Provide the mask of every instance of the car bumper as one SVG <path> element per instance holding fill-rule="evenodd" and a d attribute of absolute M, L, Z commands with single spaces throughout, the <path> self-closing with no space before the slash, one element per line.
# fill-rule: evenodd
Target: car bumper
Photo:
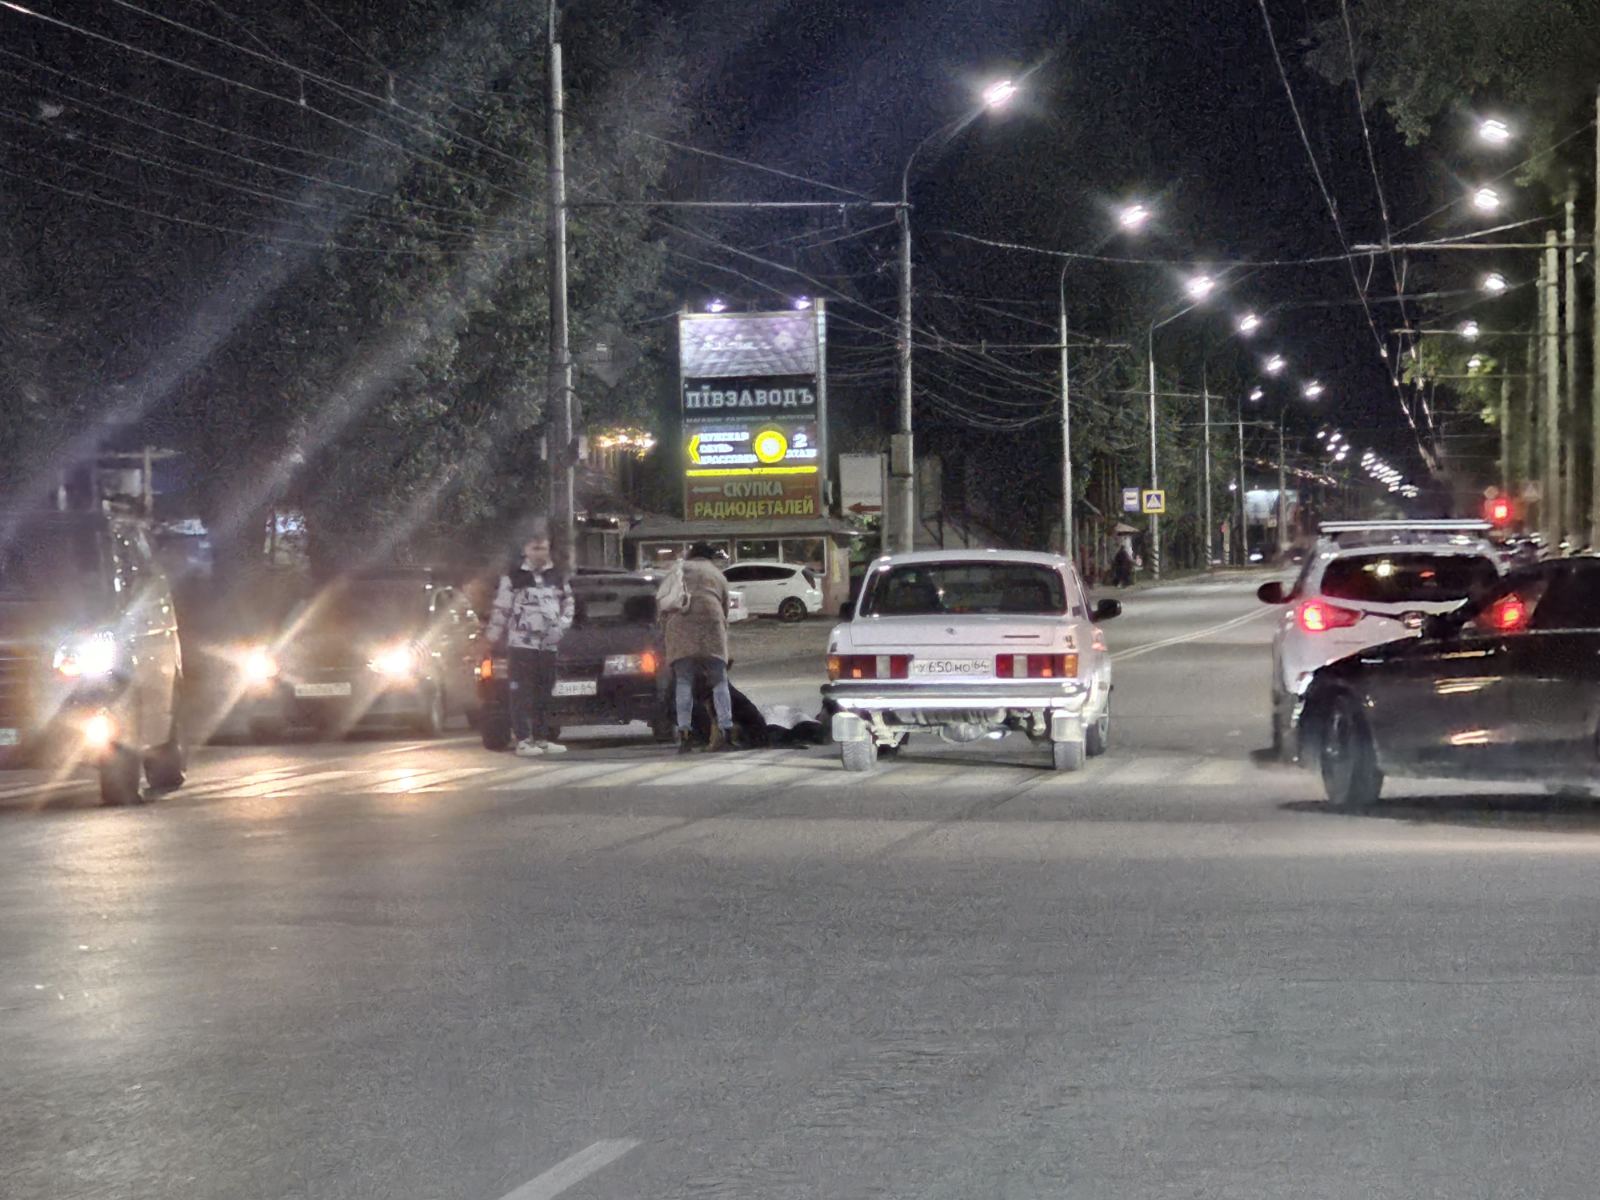
<path fill-rule="evenodd" d="M 835 741 L 882 740 L 916 728 L 961 731 L 961 740 L 969 740 L 974 731 L 1021 727 L 1032 736 L 1058 741 L 1082 741 L 1093 688 L 1087 679 L 1067 681 L 1018 681 L 999 686 L 954 682 L 914 683 L 836 681 L 822 686 L 825 707 L 832 712 L 832 733 Z"/>
<path fill-rule="evenodd" d="M 353 677 L 345 679 L 318 679 L 317 684 L 338 686 L 348 684 L 350 692 L 342 695 L 298 695 L 293 684 L 283 682 L 264 690 L 246 692 L 236 703 L 230 716 L 230 724 L 293 726 L 360 725 L 387 725 L 415 719 L 427 713 L 436 683 L 430 679 L 386 680 L 376 676 L 366 679 Z"/>
<path fill-rule="evenodd" d="M 0 721 L 0 770 L 99 764 L 112 749 L 123 746 L 123 738 L 130 735 L 134 728 L 127 705 L 114 701 L 90 700 L 66 702 L 51 712 L 31 714 L 25 719 L 12 714 Z M 88 737 L 89 721 L 97 716 L 109 719 L 109 741 L 99 741 Z"/>
<path fill-rule="evenodd" d="M 663 712 L 666 699 L 665 683 L 652 676 L 616 676 L 596 680 L 596 692 L 591 695 L 553 695 L 547 698 L 543 711 L 549 716 L 572 725 L 626 724 L 633 721 L 654 722 Z M 481 710 L 492 717 L 501 716 L 509 712 L 509 688 L 506 680 L 479 681 L 478 694 Z"/>

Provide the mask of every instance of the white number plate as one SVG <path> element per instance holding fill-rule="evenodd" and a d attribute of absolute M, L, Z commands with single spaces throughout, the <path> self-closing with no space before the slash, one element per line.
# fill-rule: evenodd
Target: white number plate
<path fill-rule="evenodd" d="M 971 675 L 993 675 L 993 662 L 987 659 L 924 659 L 916 658 L 911 664 L 909 673 L 913 676 Z"/>
<path fill-rule="evenodd" d="M 569 681 L 559 681 L 554 685 L 553 696 L 592 696 L 597 694 L 597 682 L 593 680 L 571 680 Z"/>
<path fill-rule="evenodd" d="M 302 683 L 294 685 L 294 695 L 298 698 L 318 698 L 347 697 L 352 694 L 352 685 L 348 682 L 337 682 L 333 683 Z"/>
<path fill-rule="evenodd" d="M 0 728 L 0 746 L 15 746 L 20 744 L 20 730 L 13 728 Z"/>

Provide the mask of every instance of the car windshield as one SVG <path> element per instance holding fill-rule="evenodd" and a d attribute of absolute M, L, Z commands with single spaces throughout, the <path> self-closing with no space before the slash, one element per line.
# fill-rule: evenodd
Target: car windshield
<path fill-rule="evenodd" d="M 102 590 L 104 581 L 101 539 L 94 529 L 62 523 L 39 523 L 0 533 L 0 597 L 12 599 L 56 599 Z"/>
<path fill-rule="evenodd" d="M 880 616 L 955 614 L 1059 615 L 1066 610 L 1065 588 L 1060 573 L 1049 566 L 1023 563 L 918 563 L 893 566 L 870 576 L 861 613 Z"/>
<path fill-rule="evenodd" d="M 407 632 L 421 628 L 427 617 L 427 592 L 419 583 L 394 581 L 368 581 L 364 580 L 330 588 L 310 606 L 310 623 L 316 627 L 369 630 L 375 632 Z"/>
<path fill-rule="evenodd" d="M 1319 591 L 1328 598 L 1382 604 L 1457 602 L 1494 585 L 1499 575 L 1492 561 L 1485 556 L 1381 552 L 1336 558 L 1327 565 Z"/>

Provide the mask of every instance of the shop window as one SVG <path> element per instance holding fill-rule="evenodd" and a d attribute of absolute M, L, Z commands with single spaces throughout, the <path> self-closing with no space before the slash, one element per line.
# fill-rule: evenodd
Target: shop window
<path fill-rule="evenodd" d="M 779 556 L 779 542 L 775 540 L 738 540 L 735 545 L 735 561 L 766 560 L 776 560 Z"/>

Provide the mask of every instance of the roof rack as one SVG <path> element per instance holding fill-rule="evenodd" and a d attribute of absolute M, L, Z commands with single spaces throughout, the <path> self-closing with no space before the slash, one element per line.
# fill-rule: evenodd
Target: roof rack
<path fill-rule="evenodd" d="M 1379 520 L 1357 521 L 1331 521 L 1319 523 L 1320 533 L 1332 536 L 1342 533 L 1367 532 L 1483 532 L 1494 528 L 1489 521 L 1478 519 L 1437 519 L 1433 520 Z"/>

